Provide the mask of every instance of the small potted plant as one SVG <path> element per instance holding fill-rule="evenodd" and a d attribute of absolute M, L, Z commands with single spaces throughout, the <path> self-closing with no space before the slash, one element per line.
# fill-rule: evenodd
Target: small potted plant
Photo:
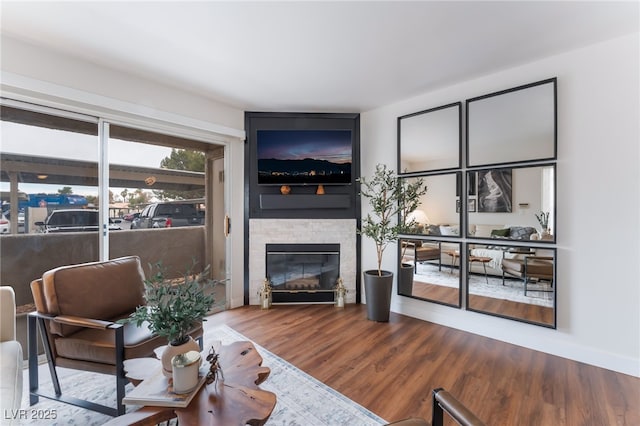
<path fill-rule="evenodd" d="M 549 220 L 550 212 L 546 212 L 542 211 L 538 214 L 534 214 L 539 223 L 541 227 L 541 231 L 540 233 L 541 239 L 549 239 L 550 235 L 549 228 Z"/>
<path fill-rule="evenodd" d="M 376 248 L 377 262 L 377 269 L 363 271 L 364 277 L 368 319 L 376 321 L 385 322 L 389 319 L 390 304 L 393 281 L 393 272 L 382 270 L 383 254 L 389 243 L 395 243 L 402 226 L 396 223 L 396 218 L 400 208 L 399 203 L 400 186 L 396 174 L 385 165 L 377 164 L 375 172 L 371 179 L 361 178 L 361 193 L 363 197 L 367 198 L 372 209 L 363 220 L 359 233 L 374 240 Z"/>
<path fill-rule="evenodd" d="M 195 262 L 183 275 L 182 279 L 166 279 L 166 268 L 159 262 L 154 265 L 150 265 L 151 277 L 144 280 L 146 305 L 139 307 L 127 318 L 120 322 L 133 322 L 139 327 L 146 321 L 150 330 L 154 333 L 167 339 L 169 344 L 162 355 L 163 373 L 171 377 L 171 357 L 192 350 L 200 351 L 199 346 L 188 333 L 199 324 L 203 322 L 214 304 L 214 296 L 205 290 L 212 287 L 218 282 L 208 278 L 210 269 L 208 265 L 202 272 L 197 274 L 193 273 Z"/>

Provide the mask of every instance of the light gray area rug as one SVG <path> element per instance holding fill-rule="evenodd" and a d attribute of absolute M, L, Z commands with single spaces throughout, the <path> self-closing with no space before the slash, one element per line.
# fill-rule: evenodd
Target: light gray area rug
<path fill-rule="evenodd" d="M 504 287 L 502 284 L 502 278 L 490 275 L 488 275 L 486 280 L 484 274 L 472 274 L 469 278 L 469 294 L 476 295 L 517 302 L 549 307 L 553 307 L 553 293 L 543 291 L 551 289 L 548 283 L 534 284 L 528 284 L 527 296 L 524 295 L 524 289 L 522 280 L 518 280 L 506 279 Z M 438 266 L 427 263 L 418 264 L 414 280 L 437 285 L 457 288 L 459 284 L 459 270 L 443 267 L 442 271 L 438 271 Z"/>
<path fill-rule="evenodd" d="M 263 359 L 263 365 L 271 368 L 271 374 L 260 388 L 276 393 L 277 403 L 271 416 L 266 424 L 270 426 L 372 426 L 383 425 L 387 422 L 373 413 L 260 346 L 254 343 Z M 25 411 L 26 418 L 13 423 L 20 425 L 101 425 L 112 417 L 43 398 L 36 405 L 29 407 L 27 371 L 25 369 L 22 407 Z M 61 382 L 63 393 L 115 407 L 115 379 L 111 376 L 65 369 L 59 369 L 63 371 Z M 204 348 L 205 352 L 216 341 L 226 344 L 236 341 L 251 340 L 225 325 L 207 330 L 205 322 Z M 39 369 L 42 389 L 52 389 L 47 364 L 42 364 Z M 130 412 L 135 407 L 126 407 Z M 127 391 L 133 388 L 128 384 Z M 3 425 L 8 421 L 3 419 Z"/>

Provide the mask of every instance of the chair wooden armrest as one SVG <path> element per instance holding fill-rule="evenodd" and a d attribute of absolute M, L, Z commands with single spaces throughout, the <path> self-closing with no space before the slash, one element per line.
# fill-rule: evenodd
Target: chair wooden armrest
<path fill-rule="evenodd" d="M 82 327 L 89 328 L 100 329 L 104 329 L 121 327 L 124 325 L 119 324 L 109 321 L 87 318 L 75 316 L 64 315 L 60 315 L 53 318 L 53 321 L 63 324 Z"/>
<path fill-rule="evenodd" d="M 483 426 L 486 424 L 481 420 L 458 400 L 447 391 L 441 388 L 433 390 L 433 401 L 432 426 L 438 426 L 443 425 L 443 410 L 459 424 L 463 426 Z"/>
<path fill-rule="evenodd" d="M 57 316 L 44 314 L 39 312 L 29 312 L 28 316 L 48 321 L 56 322 L 62 324 L 88 328 L 102 329 L 106 329 L 110 328 L 113 329 L 122 327 L 123 325 L 109 321 L 87 318 L 74 316 L 62 315 Z"/>

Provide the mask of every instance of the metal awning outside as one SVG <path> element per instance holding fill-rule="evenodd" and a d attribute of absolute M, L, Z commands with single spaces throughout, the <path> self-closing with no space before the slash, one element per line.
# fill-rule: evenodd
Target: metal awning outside
<path fill-rule="evenodd" d="M 0 153 L 0 182 L 11 182 L 12 173 L 18 183 L 28 183 L 51 184 L 69 186 L 77 185 L 92 186 L 98 186 L 98 166 L 97 162 L 64 159 L 4 153 Z M 185 191 L 202 190 L 205 186 L 205 172 L 196 172 L 113 164 L 109 166 L 110 187 L 136 188 Z"/>

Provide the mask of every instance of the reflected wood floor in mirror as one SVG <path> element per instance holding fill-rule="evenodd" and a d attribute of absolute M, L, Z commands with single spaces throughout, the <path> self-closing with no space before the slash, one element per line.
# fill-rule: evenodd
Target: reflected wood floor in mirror
<path fill-rule="evenodd" d="M 532 322 L 552 325 L 554 321 L 554 315 L 553 308 L 525 303 L 511 301 L 470 294 L 469 297 L 469 307 L 475 311 L 480 311 L 510 317 L 516 318 Z"/>
<path fill-rule="evenodd" d="M 640 379 L 450 328 L 393 313 L 388 324 L 366 320 L 366 305 L 349 305 L 344 309 L 337 309 L 331 305 L 278 305 L 269 310 L 262 310 L 255 306 L 228 310 L 209 317 L 205 328 L 224 323 L 338 391 L 389 421 L 393 421 L 413 416 L 431 419 L 431 390 L 442 386 L 459 399 L 489 425 L 640 425 Z"/>
<path fill-rule="evenodd" d="M 415 281 L 414 280 L 412 291 L 412 296 L 424 299 L 432 300 L 451 305 L 459 306 L 459 289 L 455 288 Z"/>

